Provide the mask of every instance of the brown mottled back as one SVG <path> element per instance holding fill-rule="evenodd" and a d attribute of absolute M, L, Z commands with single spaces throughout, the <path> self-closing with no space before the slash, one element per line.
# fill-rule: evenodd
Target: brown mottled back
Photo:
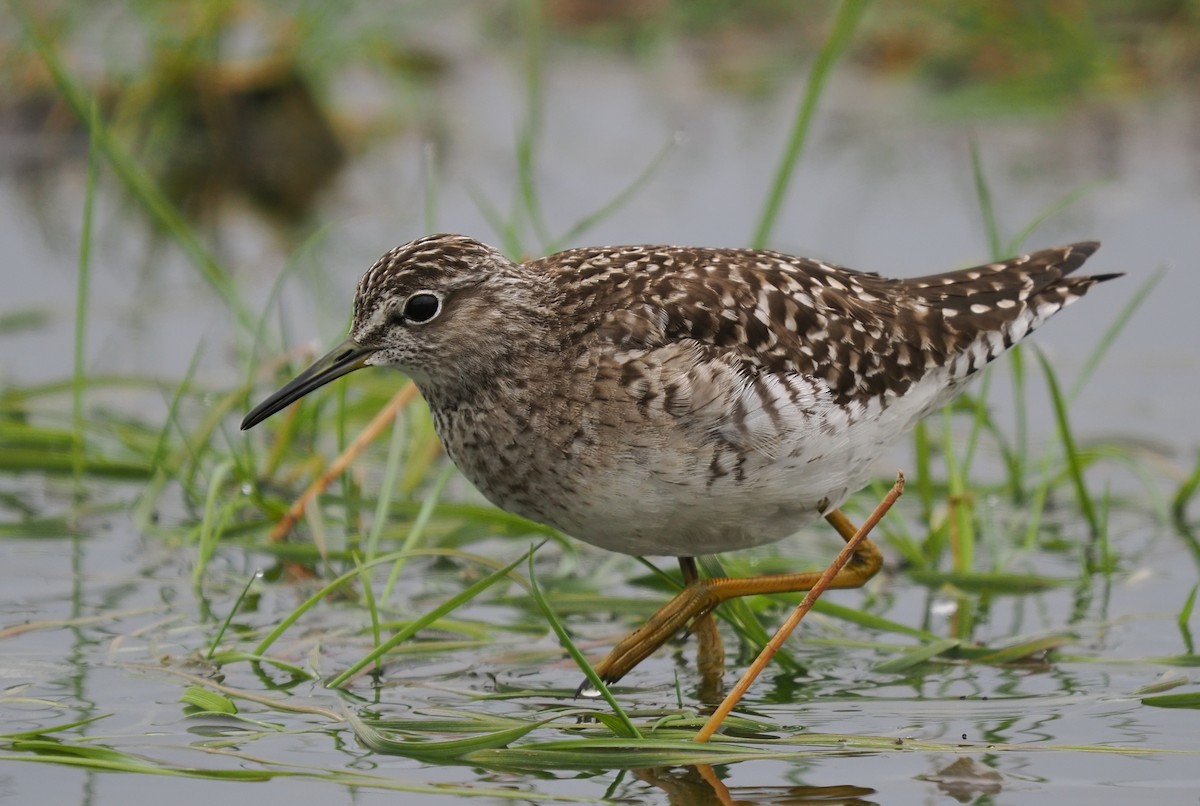
<path fill-rule="evenodd" d="M 573 337 L 583 342 L 593 339 L 627 350 L 648 349 L 688 338 L 709 349 L 734 355 L 748 373 L 799 373 L 828 381 L 840 403 L 902 393 L 928 371 L 963 359 L 961 376 L 970 375 L 1063 306 L 1083 295 L 1095 283 L 1115 276 L 1069 277 L 1099 246 L 1094 242 L 1084 242 L 978 267 L 912 279 L 894 279 L 771 251 L 644 246 L 575 249 L 530 262 L 527 267 L 549 273 L 563 293 L 562 306 L 582 313 L 571 326 Z"/>

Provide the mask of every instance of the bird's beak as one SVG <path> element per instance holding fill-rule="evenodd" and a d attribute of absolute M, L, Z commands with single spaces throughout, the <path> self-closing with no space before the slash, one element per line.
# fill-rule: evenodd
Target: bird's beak
<path fill-rule="evenodd" d="M 349 337 L 331 351 L 310 366 L 248 413 L 240 425 L 243 431 L 252 427 L 318 388 L 332 381 L 367 365 L 367 361 L 377 348 L 365 347 Z"/>

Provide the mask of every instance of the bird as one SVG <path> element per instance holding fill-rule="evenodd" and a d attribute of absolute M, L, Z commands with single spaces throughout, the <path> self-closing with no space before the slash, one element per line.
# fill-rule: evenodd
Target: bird
<path fill-rule="evenodd" d="M 1074 275 L 1100 245 L 1090 240 L 946 273 L 897 279 L 771 250 L 643 245 L 575 248 L 520 263 L 468 235 L 434 234 L 395 247 L 368 269 L 357 285 L 349 337 L 249 412 L 240 426 L 245 431 L 330 381 L 368 366 L 394 367 L 413 380 L 428 405 L 444 450 L 466 478 L 494 505 L 599 547 L 626 554 L 677 557 L 686 583 L 681 591 L 594 667 L 605 683 L 618 680 L 676 633 L 707 620 L 718 603 L 740 595 L 808 590 L 817 573 L 787 573 L 744 578 L 699 578 L 694 558 L 778 541 L 822 517 L 848 542 L 857 530 L 839 507 L 871 479 L 873 464 L 922 419 L 958 395 L 974 375 L 1062 308 L 1118 274 Z M 882 552 L 867 538 L 832 587 L 861 587 L 882 567 Z"/>

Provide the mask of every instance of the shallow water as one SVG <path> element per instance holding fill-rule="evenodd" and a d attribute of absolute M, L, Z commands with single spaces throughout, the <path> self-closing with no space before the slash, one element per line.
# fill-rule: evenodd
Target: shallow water
<path fill-rule="evenodd" d="M 1166 491 L 1193 462 L 1200 439 L 1193 412 L 1200 385 L 1193 307 L 1199 295 L 1200 165 L 1194 100 L 1178 95 L 1035 120 L 948 122 L 933 115 L 934 100 L 905 85 L 847 72 L 834 77 L 775 238 L 776 247 L 885 273 L 920 274 L 987 258 L 971 177 L 967 137 L 977 137 L 1003 227 L 1013 233 L 1066 192 L 1101 179 L 1103 184 L 1034 233 L 1028 247 L 1099 237 L 1096 270 L 1128 272 L 1058 317 L 1035 337 L 1069 381 L 1135 289 L 1161 267 L 1167 274 L 1118 338 L 1071 412 L 1079 439 L 1122 437 L 1146 445 Z M 981 776 L 966 793 L 993 802 L 1194 803 L 1199 782 L 1194 710 L 1147 707 L 1134 692 L 1166 674 L 1194 687 L 1195 671 L 1153 660 L 1188 651 L 1175 617 L 1198 579 L 1199 557 L 1173 529 L 1134 509 L 1114 510 L 1110 531 L 1119 570 L 1042 594 L 995 598 L 977 610 L 976 641 L 1061 629 L 1075 635 L 1048 664 L 925 664 L 908 676 L 871 671 L 884 655 L 852 641 L 896 641 L 824 616 L 813 619 L 792 642 L 804 674 L 772 669 L 753 691 L 747 707 L 782 728 L 896 739 L 888 750 L 799 745 L 795 757 L 724 765 L 715 772 L 734 796 L 751 803 L 800 802 L 819 795 L 851 802 L 913 802 L 947 797 L 933 777 L 963 756 L 1001 773 L 998 783 Z M 2 639 L 0 732 L 13 733 L 108 714 L 76 732 L 164 764 L 214 769 L 359 770 L 414 784 L 517 789 L 536 803 L 565 795 L 657 803 L 716 801 L 700 770 L 514 772 L 430 764 L 365 751 L 342 724 L 271 709 L 252 715 L 288 729 L 213 750 L 213 736 L 239 736 L 244 727 L 215 717 L 184 719 L 179 701 L 188 674 L 212 674 L 196 660 L 248 576 L 270 559 L 232 547 L 219 551 L 199 598 L 187 580 L 195 550 L 138 530 L 122 513 L 87 517 L 80 537 L 0 540 L 2 628 L 32 623 L 34 627 Z M 802 85 L 798 79 L 766 103 L 722 95 L 705 86 L 686 53 L 647 67 L 589 51 L 559 65 L 547 75 L 538 177 L 550 233 L 560 232 L 619 190 L 662 145 L 682 131 L 682 142 L 646 188 L 582 239 L 587 243 L 656 241 L 740 246 L 749 237 Z M 240 382 L 229 316 L 174 249 L 148 247 L 146 228 L 111 191 L 100 194 L 87 362 L 92 371 L 166 378 L 165 395 L 110 393 L 108 407 L 159 421 L 173 384 L 201 346 L 200 379 L 218 389 Z M 288 333 L 296 342 L 333 343 L 344 325 L 354 281 L 379 253 L 422 232 L 422 139 L 414 132 L 376 144 L 348 167 L 315 216 L 328 224 L 284 294 Z M 0 242 L 5 245 L 3 313 L 36 309 L 51 316 L 45 328 L 3 335 L 2 378 L 22 386 L 69 377 L 76 254 L 84 166 L 68 159 L 33 191 L 11 175 L 0 180 Z M 494 50 L 480 49 L 439 86 L 447 126 L 436 228 L 493 236 L 470 194 L 481 192 L 503 206 L 515 186 L 514 117 L 524 101 L 509 64 Z M 361 680 L 352 690 L 391 716 L 436 707 L 527 714 L 545 703 L 535 695 L 476 703 L 472 696 L 499 688 L 574 689 L 580 677 L 549 635 L 513 637 L 477 648 L 402 656 L 392 663 L 377 696 Z M 383 803 L 397 793 L 308 778 L 278 778 L 259 784 L 102 773 L 10 762 L 0 772 L 0 801 L 104 804 L 139 799 Z M 228 209 L 219 218 L 220 251 L 257 311 L 295 246 L 245 210 Z M 331 605 L 304 621 L 275 652 L 327 675 L 360 656 L 369 644 L 360 607 Z M 862 592 L 838 592 L 830 598 L 908 624 L 951 633 L 934 594 L 899 573 Z M 628 708 L 674 708 L 676 673 L 688 704 L 696 697 L 690 649 L 661 652 L 623 681 L 620 698 Z M 308 681 L 280 692 L 282 673 L 261 678 L 239 663 L 226 668 L 225 685 L 335 709 L 354 703 Z M 248 630 L 274 624 L 312 591 L 302 584 L 268 583 L 235 623 Z M 617 597 L 658 597 L 626 582 L 641 569 L 583 548 L 580 573 Z M 5 476 L 0 483 L 40 514 L 70 511 L 68 482 Z M 400 595 L 429 599 L 460 586 L 434 563 L 412 563 Z M 597 612 L 570 617 L 570 627 L 594 655 L 623 631 L 597 604 Z M 524 606 L 505 599 L 472 606 L 462 615 L 505 634 Z M 1019 566 L 1046 576 L 1079 577 L 1079 562 L 1070 556 L 1039 550 Z M 1094 489 L 1143 490 L 1121 470 L 1102 466 L 1088 476 Z M 1053 437 L 1049 405 L 1036 385 L 1030 421 L 1036 441 Z M 515 558 L 527 541 L 496 541 L 495 554 Z M 414 802 L 453 802 L 460 795 L 406 794 Z M 907 749 L 915 741 L 944 742 L 953 750 Z M 558 555 L 550 548 L 541 575 L 556 573 Z M 109 493 L 120 502 L 136 492 L 119 486 Z M 1100 751 L 1105 747 L 1150 751 L 1143 755 Z M 993 399 L 1005 419 L 1007 394 Z M 830 546 L 804 544 L 809 557 Z"/>
<path fill-rule="evenodd" d="M 1175 618 L 1176 595 L 1195 583 L 1195 569 L 1181 562 L 1177 540 L 1126 521 L 1136 561 L 1110 581 L 1098 577 L 1089 591 L 1066 589 L 1037 596 L 996 598 L 975 637 L 981 640 L 1049 629 L 1069 629 L 1078 637 L 1063 648 L 1066 659 L 1010 666 L 924 665 L 910 674 L 881 674 L 870 668 L 883 657 L 871 649 L 845 645 L 843 638 L 872 639 L 869 633 L 818 616 L 792 641 L 803 675 L 769 669 L 744 706 L 757 718 L 779 726 L 778 735 L 847 734 L 895 740 L 890 749 L 838 749 L 836 742 L 794 747 L 794 757 L 727 765 L 717 771 L 732 795 L 757 803 L 780 802 L 790 787 L 857 787 L 865 803 L 937 797 L 939 784 L 927 779 L 966 756 L 999 773 L 997 802 L 1126 802 L 1138 792 L 1164 803 L 1188 803 L 1196 786 L 1194 711 L 1146 707 L 1134 692 L 1164 674 L 1192 674 L 1146 659 L 1183 652 Z M 664 790 L 683 786 L 672 777 L 697 777 L 695 770 L 558 771 L 535 775 L 433 764 L 369 753 L 344 729 L 316 716 L 243 706 L 243 712 L 286 729 L 259 737 L 249 726 L 214 716 L 185 718 L 178 700 L 191 674 L 208 679 L 215 671 L 196 657 L 215 629 L 211 620 L 196 627 L 199 612 L 226 613 L 252 561 L 226 551 L 201 603 L 187 581 L 186 554 L 138 535 L 118 516 L 97 533 L 71 540 L 0 540 L 0 564 L 20 571 L 6 588 L 6 623 L 77 620 L 6 637 L 2 672 L 6 680 L 5 733 L 107 715 L 79 731 L 111 747 L 180 768 L 357 770 L 410 784 L 511 785 L 538 801 L 560 795 L 625 797 L 644 803 L 667 802 Z M 552 637 L 514 637 L 481 649 L 396 657 L 376 694 L 363 678 L 343 697 L 310 682 L 289 686 L 281 673 L 255 674 L 244 664 L 229 664 L 217 678 L 222 684 L 303 705 L 363 707 L 394 717 L 454 709 L 520 714 L 554 703 L 548 693 L 577 685 L 581 675 L 559 659 Z M 259 785 L 166 779 L 9 765 L 3 790 L 19 802 L 117 803 L 137 792 L 196 798 L 294 798 L 301 802 L 383 802 L 397 793 L 345 789 L 340 783 L 278 779 Z M 330 672 L 368 647 L 359 606 L 331 606 L 307 619 L 272 654 L 296 663 L 316 662 Z M 676 673 L 689 703 L 696 695 L 690 648 L 661 652 L 630 675 L 620 688 L 623 706 L 634 711 L 673 708 Z M 239 630 L 273 624 L 304 597 L 294 585 L 267 585 L 253 607 L 234 620 Z M 917 624 L 927 591 L 896 575 L 875 587 L 894 603 L 881 613 L 906 624 Z M 505 631 L 515 614 L 504 604 L 472 606 L 461 615 Z M 577 640 L 611 641 L 621 625 L 576 617 Z M 477 694 L 529 688 L 529 695 L 477 702 Z M 436 570 L 414 563 L 413 577 L 439 588 Z M 838 592 L 832 598 L 850 606 L 863 601 L 861 592 Z M 948 750 L 906 749 L 917 742 L 945 742 Z M 1144 756 L 1102 752 L 1106 748 L 1154 751 Z M 1071 571 L 1065 562 L 1038 571 L 1053 575 Z M 1088 595 L 1082 618 L 1066 619 Z M 443 800 L 423 793 L 414 802 Z"/>

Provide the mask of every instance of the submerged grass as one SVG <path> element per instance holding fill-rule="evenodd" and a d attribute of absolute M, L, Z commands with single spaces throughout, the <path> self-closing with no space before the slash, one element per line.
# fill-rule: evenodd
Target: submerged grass
<path fill-rule="evenodd" d="M 696 714 L 661 709 L 638 717 L 639 738 L 612 737 L 603 723 L 581 719 L 598 714 L 586 708 L 550 706 L 529 717 L 516 718 L 465 708 L 443 708 L 398 717 L 297 707 L 284 698 L 257 695 L 186 675 L 179 675 L 188 684 L 179 697 L 192 720 L 226 725 L 227 738 L 215 737 L 194 748 L 199 758 L 186 766 L 156 759 L 151 748 L 139 753 L 121 749 L 119 737 L 80 740 L 73 733 L 105 717 L 49 725 L 39 730 L 0 734 L 0 760 L 45 763 L 107 771 L 257 782 L 280 776 L 300 776 L 354 787 L 494 798 L 505 791 L 484 787 L 430 787 L 381 774 L 371 775 L 357 770 L 279 763 L 236 750 L 254 738 L 301 732 L 317 735 L 344 724 L 362 745 L 378 754 L 402 756 L 428 764 L 459 765 L 494 770 L 612 770 L 705 765 L 818 757 L 833 752 L 878 755 L 904 753 L 943 754 L 980 757 L 1063 752 L 1149 756 L 1173 752 L 1161 748 L 1106 745 L 953 742 L 814 731 L 778 736 L 778 726 L 749 718 L 731 717 L 727 734 L 704 744 L 689 739 L 702 720 Z M 1166 708 L 1197 708 L 1196 693 L 1143 695 L 1144 705 Z M 198 762 L 227 754 L 240 765 L 232 770 Z M 508 790 L 504 798 L 529 800 L 529 792 Z M 572 802 L 586 798 L 563 796 Z"/>

